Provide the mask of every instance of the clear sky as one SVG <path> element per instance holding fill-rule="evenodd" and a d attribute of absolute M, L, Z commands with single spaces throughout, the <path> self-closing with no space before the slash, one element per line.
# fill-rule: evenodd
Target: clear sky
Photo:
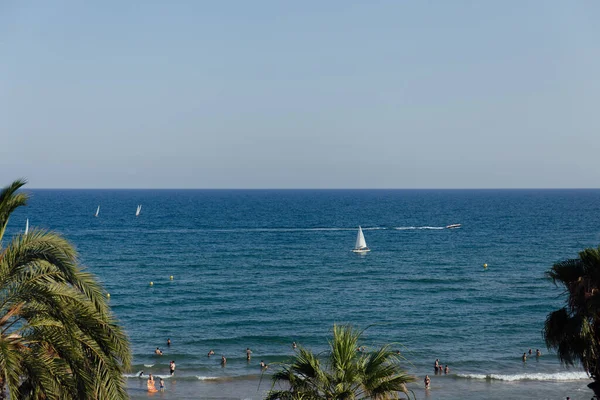
<path fill-rule="evenodd" d="M 329 1 L 225 1 L 38 1 L 0 0 L 0 187 L 18 177 L 27 177 L 34 188 L 477 188 L 599 187 L 600 175 L 600 1 Z"/>

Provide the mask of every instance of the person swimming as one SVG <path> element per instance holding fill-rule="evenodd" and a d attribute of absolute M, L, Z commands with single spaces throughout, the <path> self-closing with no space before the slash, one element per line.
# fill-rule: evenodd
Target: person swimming
<path fill-rule="evenodd" d="M 213 350 L 212 349 L 208 352 L 207 356 L 210 357 L 210 356 L 215 354 Z"/>
<path fill-rule="evenodd" d="M 261 360 L 260 365 L 261 369 L 266 369 L 269 367 L 263 362 L 265 361 Z"/>
<path fill-rule="evenodd" d="M 162 356 L 163 354 L 163 353 L 159 348 L 158 346 L 155 351 L 155 354 L 158 355 Z"/>

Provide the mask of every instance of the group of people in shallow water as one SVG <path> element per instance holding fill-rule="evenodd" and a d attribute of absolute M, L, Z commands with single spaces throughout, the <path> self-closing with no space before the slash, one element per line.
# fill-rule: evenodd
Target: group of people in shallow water
<path fill-rule="evenodd" d="M 434 371 L 436 375 L 441 374 L 448 374 L 450 370 L 448 365 L 442 366 L 438 359 L 436 359 L 434 365 Z M 522 356 L 522 360 L 523 362 L 527 361 L 527 357 L 534 355 L 531 347 L 528 352 L 524 352 Z M 428 389 L 430 386 L 431 380 L 429 376 L 430 375 L 426 375 L 424 379 L 425 388 Z M 537 348 L 535 354 L 536 358 L 541 356 L 542 354 L 540 350 Z"/>
<path fill-rule="evenodd" d="M 248 347 L 246 350 L 246 358 L 249 363 L 251 360 L 252 351 Z M 223 354 L 221 357 L 221 367 L 225 367 L 227 363 L 227 359 Z M 268 366 L 267 364 L 265 364 L 263 360 L 261 360 L 260 365 L 261 369 L 265 369 L 269 367 Z M 210 357 L 215 354 L 214 350 L 210 349 L 207 355 L 207 357 L 211 358 Z"/>
<path fill-rule="evenodd" d="M 156 389 L 156 383 L 152 374 L 148 374 L 147 384 L 147 388 L 148 392 L 157 392 L 158 390 L 163 391 L 165 390 L 165 387 L 163 378 L 159 378 L 159 388 L 161 389 Z M 173 376 L 176 368 L 175 360 L 170 360 L 169 367 L 170 375 Z M 162 356 L 163 352 L 158 346 L 155 351 L 154 350 L 155 355 Z M 167 341 L 167 347 L 171 347 L 171 342 L 170 337 Z M 138 376 L 140 377 L 144 377 L 144 371 L 141 371 Z"/>
<path fill-rule="evenodd" d="M 439 359 L 436 359 L 434 363 L 434 371 L 436 375 L 440 374 L 447 374 L 451 371 L 449 367 L 446 363 L 445 367 L 440 363 Z M 425 389 L 429 389 L 431 381 L 429 375 L 426 375 L 424 379 Z"/>
<path fill-rule="evenodd" d="M 524 352 L 522 356 L 522 361 L 525 362 L 527 361 L 527 356 L 529 355 L 530 357 L 533 353 L 531 347 L 528 352 Z M 542 355 L 540 350 L 538 349 L 536 349 L 536 358 L 541 356 Z"/>
<path fill-rule="evenodd" d="M 156 388 L 156 383 L 152 374 L 148 374 L 147 384 L 147 388 L 148 392 L 164 391 L 165 389 L 163 377 L 159 379 L 159 389 Z M 174 360 L 171 360 L 169 366 L 170 373 L 171 377 L 174 374 L 176 366 Z M 252 352 L 250 348 L 246 348 L 246 358 L 249 363 L 251 360 Z M 268 369 L 268 366 L 262 359 L 259 365 L 262 370 Z M 223 354 L 221 357 L 221 366 L 224 367 L 226 366 L 227 360 Z M 158 346 L 155 351 L 154 350 L 155 355 L 162 356 L 163 352 Z M 207 355 L 209 358 L 216 353 L 214 351 L 212 348 Z M 298 348 L 296 342 L 292 342 L 292 348 L 294 349 Z M 170 337 L 167 341 L 167 347 L 171 347 L 171 342 Z M 144 371 L 141 371 L 138 376 L 143 378 L 144 374 Z"/>
<path fill-rule="evenodd" d="M 156 390 L 155 382 L 154 378 L 152 374 L 147 375 L 149 376 L 147 382 L 147 388 L 148 392 L 157 392 L 158 390 L 157 388 Z M 164 391 L 165 385 L 164 387 L 164 382 L 163 378 L 159 379 L 160 388 L 160 392 Z M 143 370 L 140 374 L 141 377 L 143 374 Z"/>

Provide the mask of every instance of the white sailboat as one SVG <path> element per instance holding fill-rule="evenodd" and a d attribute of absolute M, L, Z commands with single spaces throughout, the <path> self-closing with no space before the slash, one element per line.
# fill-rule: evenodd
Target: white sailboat
<path fill-rule="evenodd" d="M 24 234 L 26 235 L 28 234 L 29 226 L 29 222 L 27 218 L 26 220 L 26 225 Z"/>
<path fill-rule="evenodd" d="M 95 214 L 95 217 L 98 217 L 99 214 L 100 206 L 98 206 Z"/>
<path fill-rule="evenodd" d="M 356 253 L 365 253 L 370 251 L 370 250 L 367 246 L 363 232 L 361 227 L 359 226 L 355 247 L 352 251 Z"/>
<path fill-rule="evenodd" d="M 136 214 L 134 215 L 139 216 L 141 211 L 142 206 L 140 205 L 137 206 Z"/>

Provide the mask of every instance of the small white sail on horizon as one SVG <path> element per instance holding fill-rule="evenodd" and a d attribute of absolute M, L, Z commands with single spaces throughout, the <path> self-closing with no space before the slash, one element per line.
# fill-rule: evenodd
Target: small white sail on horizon
<path fill-rule="evenodd" d="M 142 206 L 140 205 L 138 205 L 137 207 L 136 214 L 134 215 L 138 216 L 140 215 Z"/>
<path fill-rule="evenodd" d="M 370 251 L 370 250 L 367 246 L 363 232 L 361 227 L 359 225 L 359 230 L 358 230 L 356 242 L 355 247 L 352 251 L 356 253 L 365 253 Z"/>
<path fill-rule="evenodd" d="M 98 217 L 99 214 L 100 206 L 98 206 L 95 214 L 95 217 Z"/>
<path fill-rule="evenodd" d="M 28 234 L 29 226 L 29 221 L 30 220 L 26 219 L 26 225 L 24 234 L 26 235 Z"/>

